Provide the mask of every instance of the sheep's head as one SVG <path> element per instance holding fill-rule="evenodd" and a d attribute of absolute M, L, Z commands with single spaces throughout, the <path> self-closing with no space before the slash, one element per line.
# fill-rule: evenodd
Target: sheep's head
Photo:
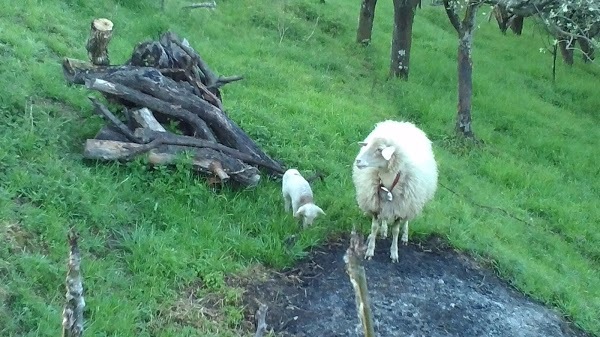
<path fill-rule="evenodd" d="M 303 227 L 305 228 L 313 224 L 315 218 L 320 214 L 325 215 L 324 211 L 319 207 L 314 204 L 311 203 L 300 206 L 294 215 L 297 218 L 302 217 L 303 221 Z"/>
<path fill-rule="evenodd" d="M 394 146 L 390 145 L 383 139 L 374 139 L 369 142 L 359 142 L 358 144 L 362 147 L 356 159 L 355 164 L 357 168 L 361 169 L 369 167 L 374 168 L 387 168 L 396 150 Z"/>

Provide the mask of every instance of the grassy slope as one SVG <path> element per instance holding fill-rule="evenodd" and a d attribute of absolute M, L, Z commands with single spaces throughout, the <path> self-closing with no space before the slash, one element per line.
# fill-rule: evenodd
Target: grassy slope
<path fill-rule="evenodd" d="M 262 0 L 220 1 L 218 11 L 158 12 L 158 4 L 144 8 L 133 1 L 107 1 L 98 9 L 84 1 L 26 0 L 19 2 L 0 0 L 0 88 L 0 336 L 55 336 L 59 333 L 63 291 L 66 228 L 73 224 L 82 232 L 87 308 L 87 334 L 102 336 L 189 335 L 232 336 L 240 323 L 239 290 L 225 286 L 224 277 L 257 261 L 280 268 L 300 257 L 324 235 L 347 230 L 354 223 L 368 226 L 354 205 L 349 169 L 359 140 L 379 121 L 388 118 L 414 120 L 434 139 L 443 184 L 467 198 L 459 197 L 442 187 L 422 217 L 412 223 L 412 238 L 438 232 L 457 247 L 489 260 L 500 274 L 524 292 L 557 308 L 583 328 L 600 336 L 600 236 L 594 228 L 599 221 L 600 173 L 596 153 L 600 99 L 597 93 L 598 66 L 558 67 L 558 84 L 550 84 L 550 56 L 538 53 L 541 38 L 528 23 L 524 37 L 501 36 L 494 25 L 483 21 L 475 37 L 474 104 L 475 131 L 487 145 L 472 149 L 451 140 L 455 108 L 455 35 L 439 7 L 420 10 L 416 19 L 411 80 L 407 83 L 385 82 L 391 25 L 390 3 L 380 3 L 372 47 L 361 48 L 353 44 L 357 7 L 342 0 L 328 0 L 325 6 L 311 0 L 294 1 L 294 5 Z M 300 232 L 289 216 L 281 211 L 278 182 L 264 181 L 257 190 L 213 192 L 185 169 L 148 171 L 140 162 L 126 165 L 85 163 L 81 159 L 82 142 L 96 132 L 103 123 L 91 112 L 85 88 L 66 88 L 59 64 L 63 56 L 85 59 L 84 43 L 91 18 L 110 17 L 117 27 L 110 47 L 113 64 L 125 61 L 134 44 L 170 28 L 188 39 L 214 69 L 224 75 L 243 73 L 246 79 L 225 88 L 224 101 L 231 116 L 275 157 L 303 170 L 321 169 L 328 174 L 325 183 L 315 183 L 314 190 L 329 215 L 303 234 L 293 247 L 286 247 L 284 240 Z M 193 290 L 206 301 L 197 304 L 216 310 L 217 320 L 200 314 L 178 297 Z M 478 207 L 470 201 L 502 208 L 530 223 L 526 224 L 501 212 Z M 225 300 L 213 301 L 212 293 Z"/>

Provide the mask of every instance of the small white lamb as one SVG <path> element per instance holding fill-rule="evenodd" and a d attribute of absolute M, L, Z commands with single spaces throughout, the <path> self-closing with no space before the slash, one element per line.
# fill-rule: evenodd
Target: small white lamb
<path fill-rule="evenodd" d="M 293 210 L 293 215 L 296 219 L 302 217 L 303 221 L 303 228 L 306 228 L 311 225 L 316 217 L 320 214 L 325 215 L 324 211 L 313 202 L 313 195 L 309 182 L 295 169 L 288 169 L 283 176 L 282 187 L 282 192 L 286 211 Z"/>
<path fill-rule="evenodd" d="M 387 120 L 379 123 L 363 142 L 358 143 L 362 146 L 355 160 L 353 167 L 353 180 L 356 191 L 356 198 L 359 208 L 364 212 L 372 216 L 372 225 L 365 256 L 368 260 L 374 255 L 375 243 L 377 234 L 380 230 L 383 237 L 387 237 L 387 227 L 388 223 L 392 224 L 392 243 L 390 249 L 390 256 L 393 262 L 398 262 L 398 238 L 401 221 L 403 225 L 402 244 L 408 244 L 408 222 L 418 216 L 427 202 L 432 199 L 437 188 L 438 171 L 430 141 L 424 132 L 411 123 Z"/>

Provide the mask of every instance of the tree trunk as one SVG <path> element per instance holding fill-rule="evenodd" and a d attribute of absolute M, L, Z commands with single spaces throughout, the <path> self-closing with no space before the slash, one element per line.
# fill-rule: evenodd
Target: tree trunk
<path fill-rule="evenodd" d="M 524 21 L 524 17 L 520 16 L 514 16 L 511 22 L 510 27 L 514 34 L 519 35 L 523 34 L 522 33 L 523 25 Z"/>
<path fill-rule="evenodd" d="M 412 36 L 412 30 L 417 1 L 411 0 L 394 0 L 394 26 L 392 42 L 390 69 L 390 77 L 394 76 L 402 79 L 407 80 L 409 75 L 409 66 Z"/>
<path fill-rule="evenodd" d="M 472 92 L 472 54 L 473 36 L 475 25 L 475 20 L 477 9 L 479 5 L 475 4 L 470 4 L 466 10 L 465 16 L 460 26 L 459 33 L 458 58 L 458 109 L 456 125 L 456 131 L 461 135 L 468 138 L 473 138 L 474 135 L 471 124 Z"/>
<path fill-rule="evenodd" d="M 559 40 L 559 48 L 565 64 L 569 65 L 573 65 L 574 59 L 573 41 L 567 38 L 562 38 L 564 39 Z"/>
<path fill-rule="evenodd" d="M 359 17 L 359 20 L 357 32 L 357 36 L 356 40 L 358 43 L 369 44 L 371 40 L 372 31 L 374 19 L 375 12 L 375 8 L 377 0 L 362 0 Z"/>
<path fill-rule="evenodd" d="M 581 48 L 583 60 L 585 63 L 593 61 L 595 57 L 594 54 L 594 47 L 593 45 L 589 43 L 589 41 L 583 38 L 579 38 L 578 41 Z"/>

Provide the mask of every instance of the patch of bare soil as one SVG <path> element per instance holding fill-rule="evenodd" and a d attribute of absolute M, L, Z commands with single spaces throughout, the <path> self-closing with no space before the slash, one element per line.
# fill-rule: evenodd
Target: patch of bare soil
<path fill-rule="evenodd" d="M 509 286 L 490 271 L 479 266 L 466 256 L 446 247 L 441 239 L 431 238 L 424 242 L 400 247 L 400 263 L 393 264 L 389 257 L 389 240 L 378 240 L 374 259 L 365 262 L 365 266 L 375 322 L 377 337 L 424 336 L 431 337 L 452 336 L 543 337 L 590 336 L 575 328 L 555 312 L 529 299 Z M 363 336 L 356 313 L 354 295 L 342 260 L 347 247 L 347 240 L 328 244 L 313 252 L 310 257 L 294 268 L 280 273 L 268 271 L 268 277 L 245 284 L 237 283 L 247 289 L 244 297 L 249 320 L 253 321 L 253 314 L 257 308 L 256 300 L 268 305 L 267 320 L 268 328 L 280 336 Z"/>

